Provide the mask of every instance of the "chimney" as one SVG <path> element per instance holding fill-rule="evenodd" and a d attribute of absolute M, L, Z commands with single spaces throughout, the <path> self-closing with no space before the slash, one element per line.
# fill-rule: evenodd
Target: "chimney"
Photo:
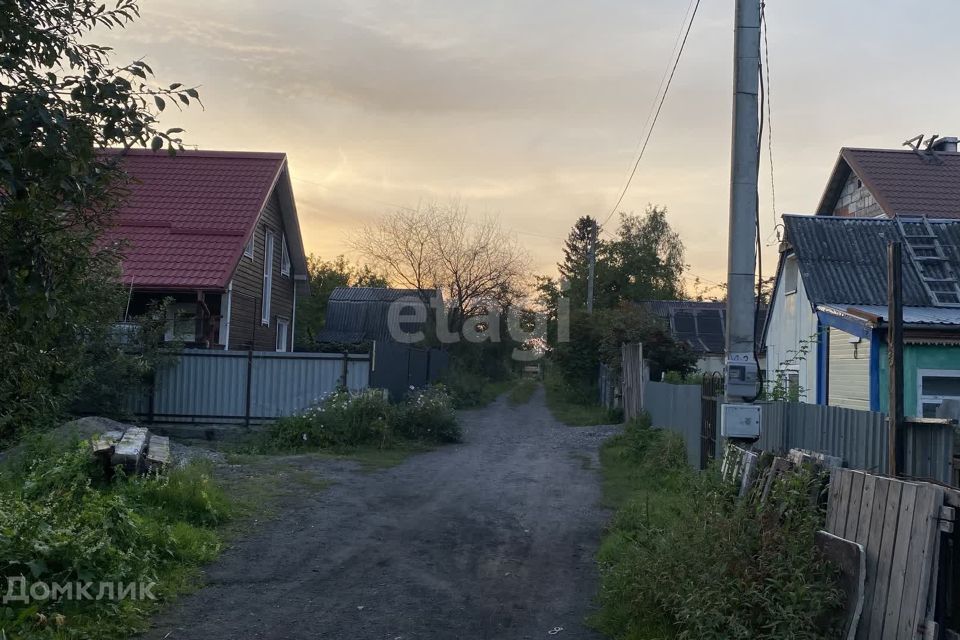
<path fill-rule="evenodd" d="M 943 137 L 936 140 L 932 147 L 932 151 L 954 153 L 958 152 L 958 137 Z"/>

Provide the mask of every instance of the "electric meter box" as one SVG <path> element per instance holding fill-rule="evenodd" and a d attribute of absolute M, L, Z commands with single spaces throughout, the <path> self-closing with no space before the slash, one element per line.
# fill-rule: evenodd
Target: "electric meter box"
<path fill-rule="evenodd" d="M 759 389 L 759 371 L 756 361 L 746 361 L 740 360 L 728 360 L 726 364 L 726 394 L 728 398 L 744 398 L 750 401 L 757 397 Z"/>
<path fill-rule="evenodd" d="M 746 439 L 756 439 L 760 437 L 761 421 L 761 406 L 750 404 L 723 404 L 721 408 L 721 419 L 720 424 L 722 436 L 727 438 Z"/>

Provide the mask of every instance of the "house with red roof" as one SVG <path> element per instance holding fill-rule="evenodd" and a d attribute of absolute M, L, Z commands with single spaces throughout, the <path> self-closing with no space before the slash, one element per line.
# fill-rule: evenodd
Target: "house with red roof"
<path fill-rule="evenodd" d="M 131 179 L 114 225 L 107 234 L 107 241 L 119 243 L 122 255 L 122 281 L 130 291 L 127 319 L 144 312 L 151 301 L 170 297 L 174 302 L 168 310 L 167 339 L 180 341 L 193 348 L 292 351 L 298 295 L 307 294 L 307 267 L 286 156 L 282 153 L 183 151 L 173 156 L 146 150 L 113 151 Z"/>

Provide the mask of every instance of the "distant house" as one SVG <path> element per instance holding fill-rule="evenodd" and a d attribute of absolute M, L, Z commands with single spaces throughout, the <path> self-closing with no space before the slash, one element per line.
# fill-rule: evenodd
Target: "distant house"
<path fill-rule="evenodd" d="M 398 313 L 396 326 L 405 334 L 410 335 L 427 330 L 435 318 L 435 311 L 430 306 L 430 301 L 438 298 L 442 301 L 440 292 L 435 290 L 400 289 L 371 287 L 337 287 L 332 293 L 327 304 L 324 328 L 317 334 L 316 341 L 323 343 L 356 344 L 375 341 L 384 342 L 397 342 L 398 337 L 390 328 L 391 307 Z M 422 320 L 413 319 L 418 315 Z"/>
<path fill-rule="evenodd" d="M 909 218 L 902 214 L 894 218 L 852 218 L 844 216 L 784 216 L 784 234 L 771 310 L 764 330 L 768 380 L 778 376 L 795 390 L 801 401 L 885 412 L 888 404 L 886 337 L 887 326 L 887 244 L 894 239 L 903 242 L 903 286 L 905 333 L 904 388 L 906 415 L 931 417 L 944 399 L 960 399 L 960 249 L 960 220 Z"/>
<path fill-rule="evenodd" d="M 131 293 L 127 317 L 143 313 L 150 301 L 170 297 L 175 301 L 168 311 L 167 339 L 183 341 L 187 346 L 214 349 L 292 350 L 297 296 L 306 293 L 306 262 L 286 158 L 282 153 L 187 151 L 172 155 L 134 149 L 123 154 L 120 162 L 132 179 L 115 225 L 106 239 L 123 245 L 122 278 Z"/>
<path fill-rule="evenodd" d="M 817 215 L 841 217 L 892 217 L 900 215 L 938 219 L 960 218 L 960 158 L 957 138 L 942 138 L 935 141 L 930 150 L 842 148 L 816 210 Z"/>
<path fill-rule="evenodd" d="M 663 320 L 674 340 L 687 345 L 698 356 L 697 369 L 703 373 L 723 373 L 725 365 L 726 302 L 671 301 L 644 301 L 637 303 L 640 307 Z M 762 326 L 766 313 L 766 307 L 760 307 L 758 317 L 757 327 Z M 761 366 L 764 361 L 761 354 Z"/>

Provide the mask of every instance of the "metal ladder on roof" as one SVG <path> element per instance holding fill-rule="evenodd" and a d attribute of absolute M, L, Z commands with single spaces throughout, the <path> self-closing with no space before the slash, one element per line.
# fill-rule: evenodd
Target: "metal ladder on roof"
<path fill-rule="evenodd" d="M 896 221 L 908 252 L 915 266 L 921 282 L 936 306 L 960 306 L 960 285 L 957 280 L 957 276 L 945 251 L 927 218 L 905 218 L 897 215 Z"/>

